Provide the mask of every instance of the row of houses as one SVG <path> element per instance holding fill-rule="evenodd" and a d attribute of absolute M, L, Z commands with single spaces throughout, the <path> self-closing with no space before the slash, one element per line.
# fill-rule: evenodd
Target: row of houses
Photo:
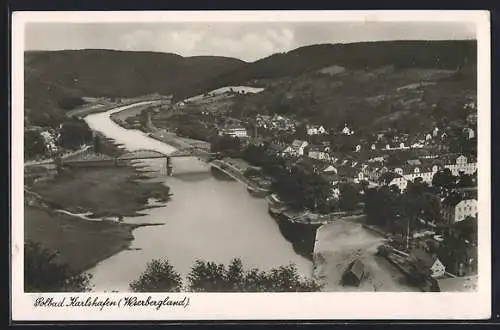
<path fill-rule="evenodd" d="M 441 156 L 434 158 L 427 158 L 408 160 L 403 164 L 391 167 L 384 165 L 384 157 L 380 157 L 379 162 L 371 162 L 352 161 L 349 167 L 354 169 L 356 181 L 366 179 L 371 181 L 378 182 L 381 175 L 387 172 L 392 172 L 397 175 L 390 184 L 395 184 L 402 190 L 406 189 L 407 182 L 420 178 L 425 182 L 430 184 L 435 173 L 444 168 L 448 168 L 456 177 L 461 172 L 469 175 L 475 173 L 477 169 L 477 164 L 474 158 L 468 158 L 464 155 L 451 155 L 449 156 Z M 338 164 L 339 160 L 331 153 L 328 145 L 309 145 L 308 141 L 296 140 L 289 146 L 282 146 L 281 149 L 276 151 L 282 156 L 301 157 L 305 157 L 332 165 L 340 165 L 345 168 L 348 164 L 348 160 L 344 160 L 342 164 Z"/>
<path fill-rule="evenodd" d="M 259 128 L 262 128 L 270 130 L 274 130 L 291 132 L 295 132 L 296 127 L 298 123 L 296 120 L 280 115 L 274 114 L 273 116 L 267 115 L 257 115 L 255 119 L 256 126 Z"/>

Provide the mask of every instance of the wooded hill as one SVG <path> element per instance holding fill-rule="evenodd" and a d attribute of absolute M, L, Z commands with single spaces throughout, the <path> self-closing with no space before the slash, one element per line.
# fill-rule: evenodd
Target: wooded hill
<path fill-rule="evenodd" d="M 59 102 L 68 103 L 67 99 L 84 96 L 103 97 L 134 97 L 156 93 L 164 95 L 172 94 L 181 86 L 208 80 L 226 71 L 231 70 L 244 63 L 238 59 L 212 56 L 183 57 L 175 54 L 87 49 L 89 50 L 43 51 L 25 52 L 25 108 L 30 110 L 28 115 L 36 122 L 44 122 L 51 119 L 56 120 L 64 110 Z M 42 112 L 33 116 L 33 112 Z"/>
<path fill-rule="evenodd" d="M 176 54 L 103 50 L 33 51 L 25 53 L 25 108 L 28 119 L 34 124 L 44 124 L 59 120 L 66 109 L 78 104 L 80 96 L 132 97 L 155 93 L 166 95 L 173 94 L 176 101 L 224 86 L 233 85 L 256 85 L 265 80 L 266 85 L 285 79 L 294 79 L 334 65 L 349 70 L 369 72 L 381 67 L 390 66 L 397 68 L 456 70 L 462 68 L 459 72 L 468 79 L 475 80 L 476 42 L 472 41 L 392 41 L 343 44 L 325 44 L 302 47 L 286 53 L 275 54 L 252 63 L 247 63 L 237 59 L 213 56 L 183 57 Z M 307 87 L 315 89 L 318 83 Z"/>

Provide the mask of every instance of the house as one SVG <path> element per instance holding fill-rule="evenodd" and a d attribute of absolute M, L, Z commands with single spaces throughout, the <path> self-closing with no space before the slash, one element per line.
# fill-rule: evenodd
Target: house
<path fill-rule="evenodd" d="M 398 175 L 398 176 L 392 179 L 388 184 L 389 188 L 390 187 L 393 185 L 397 186 L 400 191 L 404 191 L 406 189 L 408 182 L 408 180 L 404 177 L 400 175 Z"/>
<path fill-rule="evenodd" d="M 469 197 L 457 195 L 452 195 L 445 198 L 442 202 L 442 214 L 444 221 L 448 224 L 453 224 L 465 220 L 468 216 L 475 218 L 477 215 L 477 202 L 476 198 Z"/>
<path fill-rule="evenodd" d="M 432 134 L 429 133 L 425 135 L 425 140 L 428 141 L 432 140 Z"/>
<path fill-rule="evenodd" d="M 377 148 L 376 149 L 376 144 L 371 144 L 371 150 L 376 150 Z"/>
<path fill-rule="evenodd" d="M 228 125 L 221 129 L 220 129 L 218 134 L 221 136 L 223 135 L 227 135 L 233 137 L 244 138 L 248 137 L 247 129 L 245 127 L 238 125 Z"/>
<path fill-rule="evenodd" d="M 466 156 L 462 155 L 461 155 L 456 158 L 454 163 L 451 163 L 449 158 L 445 158 L 444 160 L 445 164 L 444 167 L 450 169 L 453 175 L 457 176 L 460 172 L 464 172 L 466 174 L 472 174 L 476 172 L 477 168 L 477 164 L 475 161 L 469 162 L 469 160 Z"/>
<path fill-rule="evenodd" d="M 347 122 L 342 130 L 342 134 L 345 135 L 352 135 L 354 132 L 347 126 Z"/>
<path fill-rule="evenodd" d="M 364 173 L 362 169 L 362 165 L 355 162 L 350 164 L 344 163 L 340 166 L 337 168 L 339 177 L 343 179 L 343 181 L 358 183 L 366 179 Z"/>
<path fill-rule="evenodd" d="M 308 146 L 308 142 L 307 141 L 299 140 L 294 140 L 292 144 L 284 150 L 284 154 L 285 153 L 296 156 L 303 156 L 304 154 L 304 149 Z"/>
<path fill-rule="evenodd" d="M 436 127 L 434 128 L 432 133 L 435 138 L 437 136 L 439 132 L 439 129 L 440 128 Z"/>
<path fill-rule="evenodd" d="M 468 102 L 464 104 L 464 109 L 476 110 L 477 108 L 477 102 L 476 104 L 475 100 L 471 99 L 469 100 L 468 101 Z"/>
<path fill-rule="evenodd" d="M 361 151 L 362 148 L 360 144 L 359 144 L 355 146 L 355 152 L 357 152 Z"/>
<path fill-rule="evenodd" d="M 321 160 L 325 161 L 330 159 L 330 155 L 322 148 L 317 146 L 310 146 L 308 152 L 308 157 L 312 159 Z"/>
<path fill-rule="evenodd" d="M 463 132 L 466 138 L 470 140 L 475 138 L 475 133 L 473 129 L 471 128 L 465 128 L 464 127 Z"/>
<path fill-rule="evenodd" d="M 413 249 L 410 253 L 410 258 L 416 267 L 421 270 L 425 272 L 430 272 L 430 276 L 433 278 L 440 278 L 444 277 L 446 269 L 444 265 L 435 254 L 431 254 L 421 249 Z"/>
<path fill-rule="evenodd" d="M 347 286 L 345 285 L 354 286 L 359 286 L 364 277 L 365 273 L 365 267 L 363 263 L 358 259 L 357 259 L 351 263 L 346 269 L 343 274 L 341 279 L 342 285 Z"/>
<path fill-rule="evenodd" d="M 412 181 L 420 177 L 424 183 L 431 184 L 434 176 L 440 167 L 431 160 L 423 159 L 411 159 L 413 160 L 408 160 L 403 164 L 392 168 L 389 170 L 406 179 L 404 180 L 397 180 L 393 183 L 400 187 L 400 190 L 403 185 L 406 189 L 407 182 L 404 181 Z"/>
<path fill-rule="evenodd" d="M 307 125 L 306 128 L 308 136 L 309 135 L 319 135 L 324 134 L 326 133 L 326 129 L 322 126 L 311 125 Z"/>

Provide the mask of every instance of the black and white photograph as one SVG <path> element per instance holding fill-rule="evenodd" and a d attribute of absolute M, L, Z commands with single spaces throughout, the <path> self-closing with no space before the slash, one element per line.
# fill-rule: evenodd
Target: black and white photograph
<path fill-rule="evenodd" d="M 480 300 L 476 294 L 489 290 L 489 215 L 489 71 L 489 16 L 483 12 L 374 14 L 370 13 L 290 13 L 264 12 L 184 13 L 146 14 L 134 13 L 20 13 L 19 43 L 13 48 L 13 155 L 13 288 L 22 296 L 39 297 L 34 303 L 28 299 L 28 308 L 70 306 L 102 306 L 98 299 L 127 294 L 125 305 L 143 306 L 155 303 L 156 295 L 165 293 L 164 308 L 177 305 L 203 311 L 196 299 L 206 293 L 261 293 L 275 298 L 275 293 L 290 293 L 300 305 L 301 295 L 333 305 L 341 296 L 372 302 L 371 295 L 382 293 L 405 298 L 403 306 L 394 303 L 393 309 L 415 306 L 425 308 L 422 318 L 444 308 L 424 306 L 419 299 L 446 297 L 451 304 L 470 304 L 455 311 L 465 311 Z M 471 298 L 451 299 L 449 293 L 469 293 Z M 418 308 L 406 312 L 418 319 Z M 231 307 L 249 309 L 249 302 Z M 303 311 L 314 314 L 314 304 Z M 324 316 L 331 307 L 321 307 Z"/>

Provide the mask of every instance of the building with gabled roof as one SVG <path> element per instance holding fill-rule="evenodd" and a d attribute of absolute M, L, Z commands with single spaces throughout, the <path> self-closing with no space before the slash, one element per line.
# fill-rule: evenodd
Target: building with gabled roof
<path fill-rule="evenodd" d="M 357 259 L 352 262 L 349 265 L 344 272 L 342 278 L 342 285 L 344 285 L 359 286 L 362 280 L 364 279 L 365 275 L 365 267 L 363 263 L 358 259 Z"/>
<path fill-rule="evenodd" d="M 304 154 L 304 149 L 310 144 L 306 141 L 300 140 L 297 139 L 293 141 L 291 145 L 286 148 L 285 147 L 284 153 L 286 153 L 295 156 L 303 156 Z"/>

